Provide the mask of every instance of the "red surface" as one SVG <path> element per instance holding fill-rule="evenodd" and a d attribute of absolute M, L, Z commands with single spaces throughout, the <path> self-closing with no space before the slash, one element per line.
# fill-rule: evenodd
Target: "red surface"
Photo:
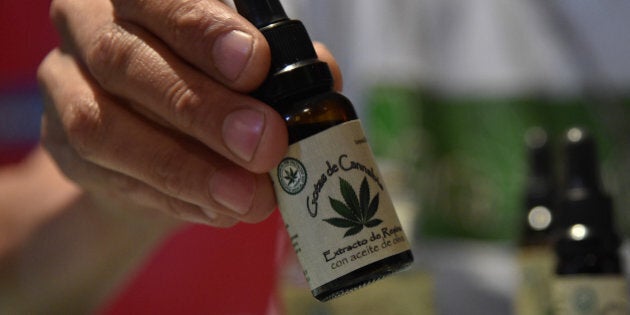
<path fill-rule="evenodd" d="M 36 70 L 38 65 L 44 57 L 58 41 L 57 37 L 49 18 L 49 0 L 0 0 L 0 92 L 20 87 L 20 85 L 32 85 L 35 81 Z"/>
<path fill-rule="evenodd" d="M 275 292 L 276 274 L 275 263 L 278 249 L 276 243 L 279 233 L 284 233 L 278 212 L 263 223 L 254 225 L 242 224 L 230 229 L 216 229 L 200 226 L 191 226 L 177 233 L 160 247 L 120 294 L 114 298 L 102 312 L 101 315 L 128 314 L 214 314 L 219 315 L 226 314 L 264 314 Z"/>
<path fill-rule="evenodd" d="M 0 141 L 0 166 L 2 165 L 16 163 L 20 161 L 31 151 L 35 144 L 26 143 L 22 144 L 4 144 Z"/>
<path fill-rule="evenodd" d="M 57 43 L 58 39 L 49 18 L 49 0 L 0 0 L 0 94 L 15 91 L 32 90 L 32 86 L 36 83 L 36 73 L 38 65 L 44 57 Z M 34 143 L 22 143 L 14 141 L 8 143 L 0 142 L 0 164 L 15 163 L 21 160 L 33 147 Z M 11 119 L 11 117 L 0 117 L 0 124 L 3 119 Z M 0 102 L 0 106 L 6 105 Z"/>

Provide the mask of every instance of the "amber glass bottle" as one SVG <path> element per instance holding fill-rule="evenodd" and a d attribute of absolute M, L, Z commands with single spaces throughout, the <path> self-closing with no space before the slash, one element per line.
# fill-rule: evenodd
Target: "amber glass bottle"
<path fill-rule="evenodd" d="M 278 0 L 235 0 L 237 11 L 260 29 L 270 45 L 272 60 L 270 74 L 255 96 L 273 107 L 282 115 L 288 127 L 290 147 L 286 157 L 271 174 L 280 210 L 313 295 L 324 302 L 410 265 L 413 259 L 409 244 L 396 215 L 353 106 L 348 99 L 333 90 L 333 79 L 327 64 L 318 60 L 311 41 L 302 23 L 288 18 Z"/>
<path fill-rule="evenodd" d="M 601 187 L 595 141 L 583 129 L 573 128 L 566 133 L 565 162 L 565 175 L 563 188 L 558 210 L 558 229 L 559 237 L 555 246 L 557 257 L 553 293 L 555 314 L 630 314 L 627 286 L 619 253 L 620 239 L 615 231 L 612 202 L 611 198 L 604 193 Z"/>

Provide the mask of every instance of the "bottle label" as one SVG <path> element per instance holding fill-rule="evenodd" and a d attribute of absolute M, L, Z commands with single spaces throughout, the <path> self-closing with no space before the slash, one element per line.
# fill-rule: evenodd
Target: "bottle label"
<path fill-rule="evenodd" d="M 570 314 L 581 315 L 600 315 L 604 314 L 617 315 L 630 315 L 629 293 L 627 287 L 626 279 L 621 276 L 591 275 L 577 275 L 575 276 L 562 276 L 556 277 L 553 287 L 553 302 L 556 315 Z"/>
<path fill-rule="evenodd" d="M 555 255 L 549 246 L 529 246 L 521 248 L 518 254 L 518 263 L 520 279 L 514 304 L 516 315 L 547 315 L 552 314 L 551 299 L 551 280 L 553 276 L 553 267 L 555 263 Z"/>
<path fill-rule="evenodd" d="M 328 129 L 290 146 L 287 155 L 271 174 L 280 211 L 310 287 L 314 289 L 366 265 L 411 249 L 396 214 L 390 197 L 385 187 L 359 120 L 353 120 Z"/>

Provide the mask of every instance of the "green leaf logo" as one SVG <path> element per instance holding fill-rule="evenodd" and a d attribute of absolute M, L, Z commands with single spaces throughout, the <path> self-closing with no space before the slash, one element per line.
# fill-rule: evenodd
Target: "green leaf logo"
<path fill-rule="evenodd" d="M 285 170 L 284 178 L 287 182 L 287 185 L 292 185 L 297 181 L 298 177 L 297 172 L 293 169 L 287 169 L 289 170 Z"/>
<path fill-rule="evenodd" d="M 290 157 L 286 157 L 278 166 L 277 171 L 277 179 L 280 185 L 284 191 L 291 195 L 295 195 L 300 193 L 306 185 L 307 181 L 307 173 L 304 165 L 298 160 Z"/>
<path fill-rule="evenodd" d="M 324 219 L 324 221 L 336 227 L 348 229 L 343 237 L 345 237 L 357 234 L 365 227 L 371 228 L 377 226 L 383 222 L 381 219 L 373 219 L 378 209 L 379 203 L 379 195 L 378 193 L 371 199 L 369 185 L 365 176 L 361 183 L 358 196 L 356 192 L 348 182 L 340 177 L 340 191 L 344 201 L 342 201 L 329 197 L 330 204 L 334 211 L 342 217 Z"/>

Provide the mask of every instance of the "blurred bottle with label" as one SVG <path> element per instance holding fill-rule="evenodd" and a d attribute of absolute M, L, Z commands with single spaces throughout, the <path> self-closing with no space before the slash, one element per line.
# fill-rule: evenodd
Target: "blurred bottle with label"
<path fill-rule="evenodd" d="M 535 127 L 528 130 L 525 136 L 525 142 L 527 151 L 528 171 L 525 187 L 523 212 L 520 219 L 521 231 L 518 243 L 517 257 L 520 278 L 515 305 L 515 313 L 519 315 L 540 315 L 551 314 L 550 293 L 550 280 L 553 273 L 554 257 L 552 246 L 552 224 L 554 220 L 554 201 L 556 189 L 556 181 L 552 156 L 552 149 L 547 132 L 543 128 Z"/>
<path fill-rule="evenodd" d="M 604 192 L 600 181 L 599 164 L 595 140 L 581 128 L 572 128 L 566 134 L 563 187 L 558 207 L 558 221 L 557 228 L 558 238 L 555 245 L 557 260 L 552 288 L 553 307 L 556 315 L 573 314 L 621 314 L 626 315 L 630 314 L 629 293 L 619 252 L 620 239 L 616 231 L 612 199 Z"/>

